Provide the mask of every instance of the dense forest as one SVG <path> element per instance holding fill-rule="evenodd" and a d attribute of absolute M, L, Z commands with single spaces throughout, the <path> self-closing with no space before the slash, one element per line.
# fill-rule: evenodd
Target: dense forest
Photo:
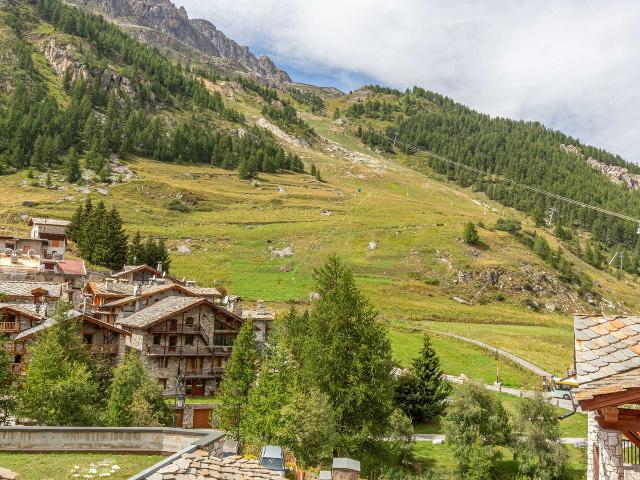
<path fill-rule="evenodd" d="M 553 209 L 552 223 L 567 227 L 578 227 L 592 232 L 594 240 L 610 247 L 616 246 L 630 250 L 639 249 L 637 224 L 553 199 L 504 181 L 506 178 L 589 204 L 636 217 L 640 211 L 640 193 L 614 183 L 591 167 L 582 157 L 563 151 L 560 144 L 571 144 L 579 147 L 585 158 L 592 157 L 606 164 L 623 166 L 635 173 L 640 172 L 639 167 L 603 150 L 588 146 L 560 132 L 551 130 L 538 123 L 495 118 L 477 112 L 446 97 L 416 87 L 400 95 L 390 90 L 398 99 L 400 105 L 411 105 L 412 108 L 394 108 L 404 114 L 393 125 L 381 130 L 358 128 L 357 133 L 365 143 L 388 152 L 400 151 L 413 156 L 417 147 L 473 168 L 466 168 L 427 154 L 429 166 L 461 185 L 486 193 L 490 198 L 527 213 L 538 219 L 551 217 L 548 212 Z M 369 101 L 358 107 L 351 106 L 347 114 L 354 117 L 379 118 L 392 109 L 379 102 Z M 420 100 L 426 101 L 425 106 L 417 109 Z"/>
<path fill-rule="evenodd" d="M 84 154 L 86 166 L 95 170 L 102 179 L 109 179 L 107 156 L 114 152 L 124 158 L 129 154 L 144 155 L 163 161 L 208 163 L 230 169 L 240 168 L 247 178 L 259 171 L 274 172 L 281 169 L 303 171 L 305 167 L 299 157 L 287 153 L 262 130 L 247 127 L 241 114 L 225 106 L 219 93 L 209 92 L 195 76 L 169 61 L 154 50 L 142 45 L 100 17 L 88 14 L 55 0 L 39 0 L 34 3 L 41 17 L 66 33 L 88 40 L 100 55 L 95 58 L 84 52 L 90 72 L 109 59 L 124 65 L 124 69 L 136 92 L 135 99 L 120 91 L 105 92 L 96 78 L 72 80 L 65 74 L 64 87 L 70 100 L 65 108 L 48 89 L 32 60 L 33 46 L 23 38 L 33 19 L 17 8 L 8 14 L 10 27 L 15 35 L 14 48 L 20 71 L 16 73 L 16 86 L 6 103 L 0 123 L 0 173 L 26 168 L 41 170 L 60 167 L 66 164 L 77 172 L 77 155 Z M 169 122 L 159 115 L 154 115 L 153 106 L 186 110 L 186 119 Z M 239 123 L 244 126 L 235 134 L 211 128 L 211 114 L 225 121 Z M 69 178 L 79 177 L 76 172 Z"/>

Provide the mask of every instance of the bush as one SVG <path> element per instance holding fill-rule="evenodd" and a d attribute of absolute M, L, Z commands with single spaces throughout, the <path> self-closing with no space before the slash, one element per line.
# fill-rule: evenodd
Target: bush
<path fill-rule="evenodd" d="M 187 213 L 191 211 L 191 207 L 189 205 L 178 199 L 174 199 L 169 202 L 169 203 L 167 207 L 169 210 Z"/>
<path fill-rule="evenodd" d="M 496 230 L 505 231 L 514 234 L 521 230 L 522 226 L 519 220 L 499 218 L 496 222 L 495 227 Z"/>

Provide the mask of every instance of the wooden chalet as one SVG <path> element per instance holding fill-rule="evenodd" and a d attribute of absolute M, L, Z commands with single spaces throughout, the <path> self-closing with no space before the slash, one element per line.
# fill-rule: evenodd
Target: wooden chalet
<path fill-rule="evenodd" d="M 613 316 L 609 317 L 597 315 L 593 316 L 576 315 L 574 319 L 575 355 L 578 386 L 575 397 L 583 411 L 588 413 L 587 480 L 627 480 L 640 478 L 639 466 L 625 464 L 625 440 L 640 448 L 640 317 Z"/>
<path fill-rule="evenodd" d="M 147 371 L 151 376 L 155 377 L 162 386 L 166 395 L 175 395 L 178 378 L 183 377 L 185 382 L 184 389 L 187 395 L 209 395 L 217 389 L 237 335 L 243 321 L 240 317 L 205 298 L 190 296 L 177 296 L 173 295 L 162 299 L 118 321 L 116 325 L 131 333 L 124 341 L 127 347 L 138 351 Z"/>

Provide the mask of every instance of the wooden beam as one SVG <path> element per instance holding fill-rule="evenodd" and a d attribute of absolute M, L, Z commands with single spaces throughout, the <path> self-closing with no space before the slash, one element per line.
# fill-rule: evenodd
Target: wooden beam
<path fill-rule="evenodd" d="M 584 411 L 603 409 L 602 408 L 610 406 L 614 406 L 614 407 L 626 404 L 636 403 L 640 403 L 640 387 L 635 387 L 624 391 L 601 395 L 600 395 L 588 400 L 583 400 L 578 403 Z"/>
<path fill-rule="evenodd" d="M 602 410 L 602 415 L 604 419 L 604 421 L 609 422 L 617 422 L 619 419 L 619 411 L 617 407 L 604 407 Z"/>
<path fill-rule="evenodd" d="M 624 431 L 623 433 L 636 447 L 640 448 L 640 436 L 637 431 Z"/>

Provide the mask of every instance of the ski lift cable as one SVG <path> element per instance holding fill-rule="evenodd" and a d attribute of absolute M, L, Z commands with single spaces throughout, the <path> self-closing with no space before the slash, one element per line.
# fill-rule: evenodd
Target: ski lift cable
<path fill-rule="evenodd" d="M 570 198 L 532 186 L 517 181 L 504 176 L 499 176 L 503 181 L 540 194 L 549 197 L 571 204 L 596 211 L 608 215 L 636 223 L 640 226 L 640 219 L 636 218 L 617 212 L 612 211 L 601 207 L 592 205 Z M 378 134 L 391 142 L 395 140 L 395 143 L 404 146 L 404 147 L 417 153 L 423 153 L 443 161 L 480 174 L 487 175 L 493 175 L 481 169 L 467 165 L 461 162 L 453 160 L 425 149 L 401 141 L 393 138 L 383 133 Z"/>

